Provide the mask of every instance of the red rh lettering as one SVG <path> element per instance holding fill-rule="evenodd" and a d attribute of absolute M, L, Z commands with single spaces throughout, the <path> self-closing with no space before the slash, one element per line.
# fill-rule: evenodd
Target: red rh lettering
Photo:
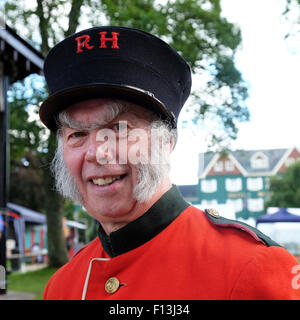
<path fill-rule="evenodd" d="M 111 41 L 112 43 L 111 48 L 114 49 L 119 49 L 119 47 L 117 43 L 118 41 L 118 37 L 119 33 L 115 32 L 111 32 L 112 37 L 110 38 L 105 38 L 105 34 L 106 36 L 107 32 L 101 32 L 99 33 L 101 36 L 101 40 L 100 38 L 101 43 L 100 48 L 107 48 L 105 42 L 107 41 Z"/>
<path fill-rule="evenodd" d="M 90 40 L 90 36 L 88 35 L 84 35 L 80 36 L 74 39 L 77 41 L 77 51 L 76 53 L 78 54 L 82 52 L 83 52 L 83 50 L 82 48 L 84 47 L 89 50 L 93 49 L 94 47 L 95 46 L 91 46 L 88 44 Z M 81 40 L 85 39 L 84 40 L 84 41 Z"/>

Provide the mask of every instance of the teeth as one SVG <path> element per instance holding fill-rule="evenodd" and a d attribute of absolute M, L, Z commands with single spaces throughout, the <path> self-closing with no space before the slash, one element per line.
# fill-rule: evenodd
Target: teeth
<path fill-rule="evenodd" d="M 97 185 L 102 186 L 110 184 L 115 181 L 121 178 L 119 177 L 121 176 L 117 176 L 113 177 L 107 177 L 103 179 L 104 178 L 92 179 L 93 183 Z"/>

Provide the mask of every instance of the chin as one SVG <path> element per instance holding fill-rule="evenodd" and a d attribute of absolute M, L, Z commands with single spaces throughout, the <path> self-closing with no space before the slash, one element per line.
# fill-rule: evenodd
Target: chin
<path fill-rule="evenodd" d="M 109 201 L 98 201 L 92 205 L 85 205 L 85 207 L 89 214 L 94 217 L 94 218 L 100 222 L 110 222 L 108 221 L 115 222 L 122 221 L 123 219 L 121 218 L 127 217 L 129 212 L 131 212 L 136 203 L 136 199 L 132 199 L 132 200 L 113 202 Z"/>

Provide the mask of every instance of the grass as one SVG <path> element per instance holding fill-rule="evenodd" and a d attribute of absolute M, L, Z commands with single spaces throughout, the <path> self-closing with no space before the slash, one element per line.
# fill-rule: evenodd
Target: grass
<path fill-rule="evenodd" d="M 47 283 L 52 274 L 58 269 L 47 267 L 39 270 L 23 273 L 12 273 L 8 275 L 7 280 L 8 278 L 8 283 L 7 287 L 8 291 L 13 291 L 31 293 L 35 294 L 35 300 L 42 300 L 44 290 Z"/>

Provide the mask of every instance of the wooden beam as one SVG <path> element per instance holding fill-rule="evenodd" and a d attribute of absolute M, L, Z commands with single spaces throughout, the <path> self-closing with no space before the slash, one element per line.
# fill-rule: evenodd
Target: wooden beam
<path fill-rule="evenodd" d="M 4 39 L 9 45 L 21 54 L 35 65 L 42 70 L 43 66 L 44 60 L 40 57 L 33 51 L 31 50 L 19 40 L 11 34 L 5 29 L 0 29 L 0 38 Z"/>

